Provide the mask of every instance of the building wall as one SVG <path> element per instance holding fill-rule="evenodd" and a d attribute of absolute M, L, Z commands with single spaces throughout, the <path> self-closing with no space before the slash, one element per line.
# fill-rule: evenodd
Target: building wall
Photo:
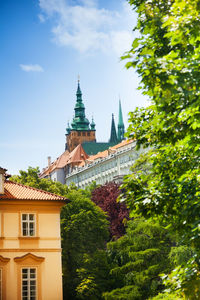
<path fill-rule="evenodd" d="M 21 299 L 21 271 L 22 267 L 34 267 L 37 271 L 37 300 L 62 300 L 62 281 L 61 258 L 60 222 L 60 209 L 63 204 L 55 201 L 7 201 L 1 200 L 0 207 L 0 269 L 2 269 L 2 277 L 3 281 L 2 288 L 4 300 L 17 300 Z M 21 213 L 33 213 L 36 217 L 36 235 L 33 237 L 23 237 L 21 231 Z"/>
<path fill-rule="evenodd" d="M 88 141 L 86 142 L 96 141 L 95 130 L 83 131 L 77 131 L 73 130 L 69 133 L 71 134 L 66 135 L 66 138 L 67 148 L 69 152 L 73 151 L 79 144 L 83 144 L 81 143 Z"/>
<path fill-rule="evenodd" d="M 62 169 L 57 169 L 55 170 L 49 175 L 51 180 L 53 181 L 57 181 L 63 183 L 61 184 L 65 184 L 65 173 L 64 168 Z"/>
<path fill-rule="evenodd" d="M 68 185 L 73 181 L 78 187 L 83 188 L 90 184 L 94 181 L 98 184 L 104 184 L 107 182 L 115 180 L 117 181 L 119 178 L 123 178 L 123 176 L 131 173 L 130 168 L 138 157 L 140 152 L 135 150 L 135 142 L 132 143 L 120 148 L 106 157 L 101 159 L 96 160 L 92 163 L 88 164 L 83 167 L 76 168 L 72 173 L 66 176 L 66 184 Z"/>

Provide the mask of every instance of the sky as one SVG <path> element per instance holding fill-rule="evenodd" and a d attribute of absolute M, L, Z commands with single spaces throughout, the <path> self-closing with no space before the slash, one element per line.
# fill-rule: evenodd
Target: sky
<path fill-rule="evenodd" d="M 111 120 L 112 113 L 114 113 L 116 125 L 118 121 L 118 114 L 119 98 L 121 99 L 122 111 L 126 129 L 128 125 L 128 112 L 133 111 L 136 106 L 143 106 L 147 105 L 147 99 L 137 89 L 140 81 L 134 69 L 125 69 L 125 61 L 121 61 L 120 57 L 131 48 L 134 35 L 132 30 L 136 23 L 136 14 L 125 0 L 7 0 L 0 0 L 0 7 L 0 108 L 1 113 L 0 122 L 0 166 L 7 169 L 10 174 L 18 174 L 19 170 L 26 170 L 30 166 L 34 167 L 39 166 L 41 171 L 47 164 L 47 157 L 51 156 L 53 161 L 64 152 L 67 123 L 72 121 L 75 106 L 78 74 L 80 77 L 80 85 L 87 118 L 91 121 L 93 115 L 96 126 L 96 136 L 98 142 L 107 142 L 110 136 Z"/>

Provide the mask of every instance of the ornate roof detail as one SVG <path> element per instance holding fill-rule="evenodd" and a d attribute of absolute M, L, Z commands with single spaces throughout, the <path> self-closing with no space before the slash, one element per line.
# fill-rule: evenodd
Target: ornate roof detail
<path fill-rule="evenodd" d="M 90 124 L 91 130 L 95 130 L 95 129 L 96 123 L 95 125 L 94 120 L 92 116 L 92 122 Z"/>

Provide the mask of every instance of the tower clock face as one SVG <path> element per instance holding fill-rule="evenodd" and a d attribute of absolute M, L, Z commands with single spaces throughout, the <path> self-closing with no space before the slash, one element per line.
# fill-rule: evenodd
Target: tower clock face
<path fill-rule="evenodd" d="M 4 175 L 0 174 L 0 194 L 3 194 L 4 193 L 3 180 L 3 176 Z"/>

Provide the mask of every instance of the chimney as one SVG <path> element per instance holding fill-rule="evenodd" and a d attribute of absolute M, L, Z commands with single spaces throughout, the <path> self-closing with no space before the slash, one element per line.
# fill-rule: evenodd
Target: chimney
<path fill-rule="evenodd" d="M 48 167 L 50 167 L 51 163 L 51 156 L 49 156 L 47 157 L 48 161 Z"/>
<path fill-rule="evenodd" d="M 3 195 L 4 193 L 4 183 L 6 174 L 5 174 L 7 170 L 0 167 L 0 195 Z"/>

